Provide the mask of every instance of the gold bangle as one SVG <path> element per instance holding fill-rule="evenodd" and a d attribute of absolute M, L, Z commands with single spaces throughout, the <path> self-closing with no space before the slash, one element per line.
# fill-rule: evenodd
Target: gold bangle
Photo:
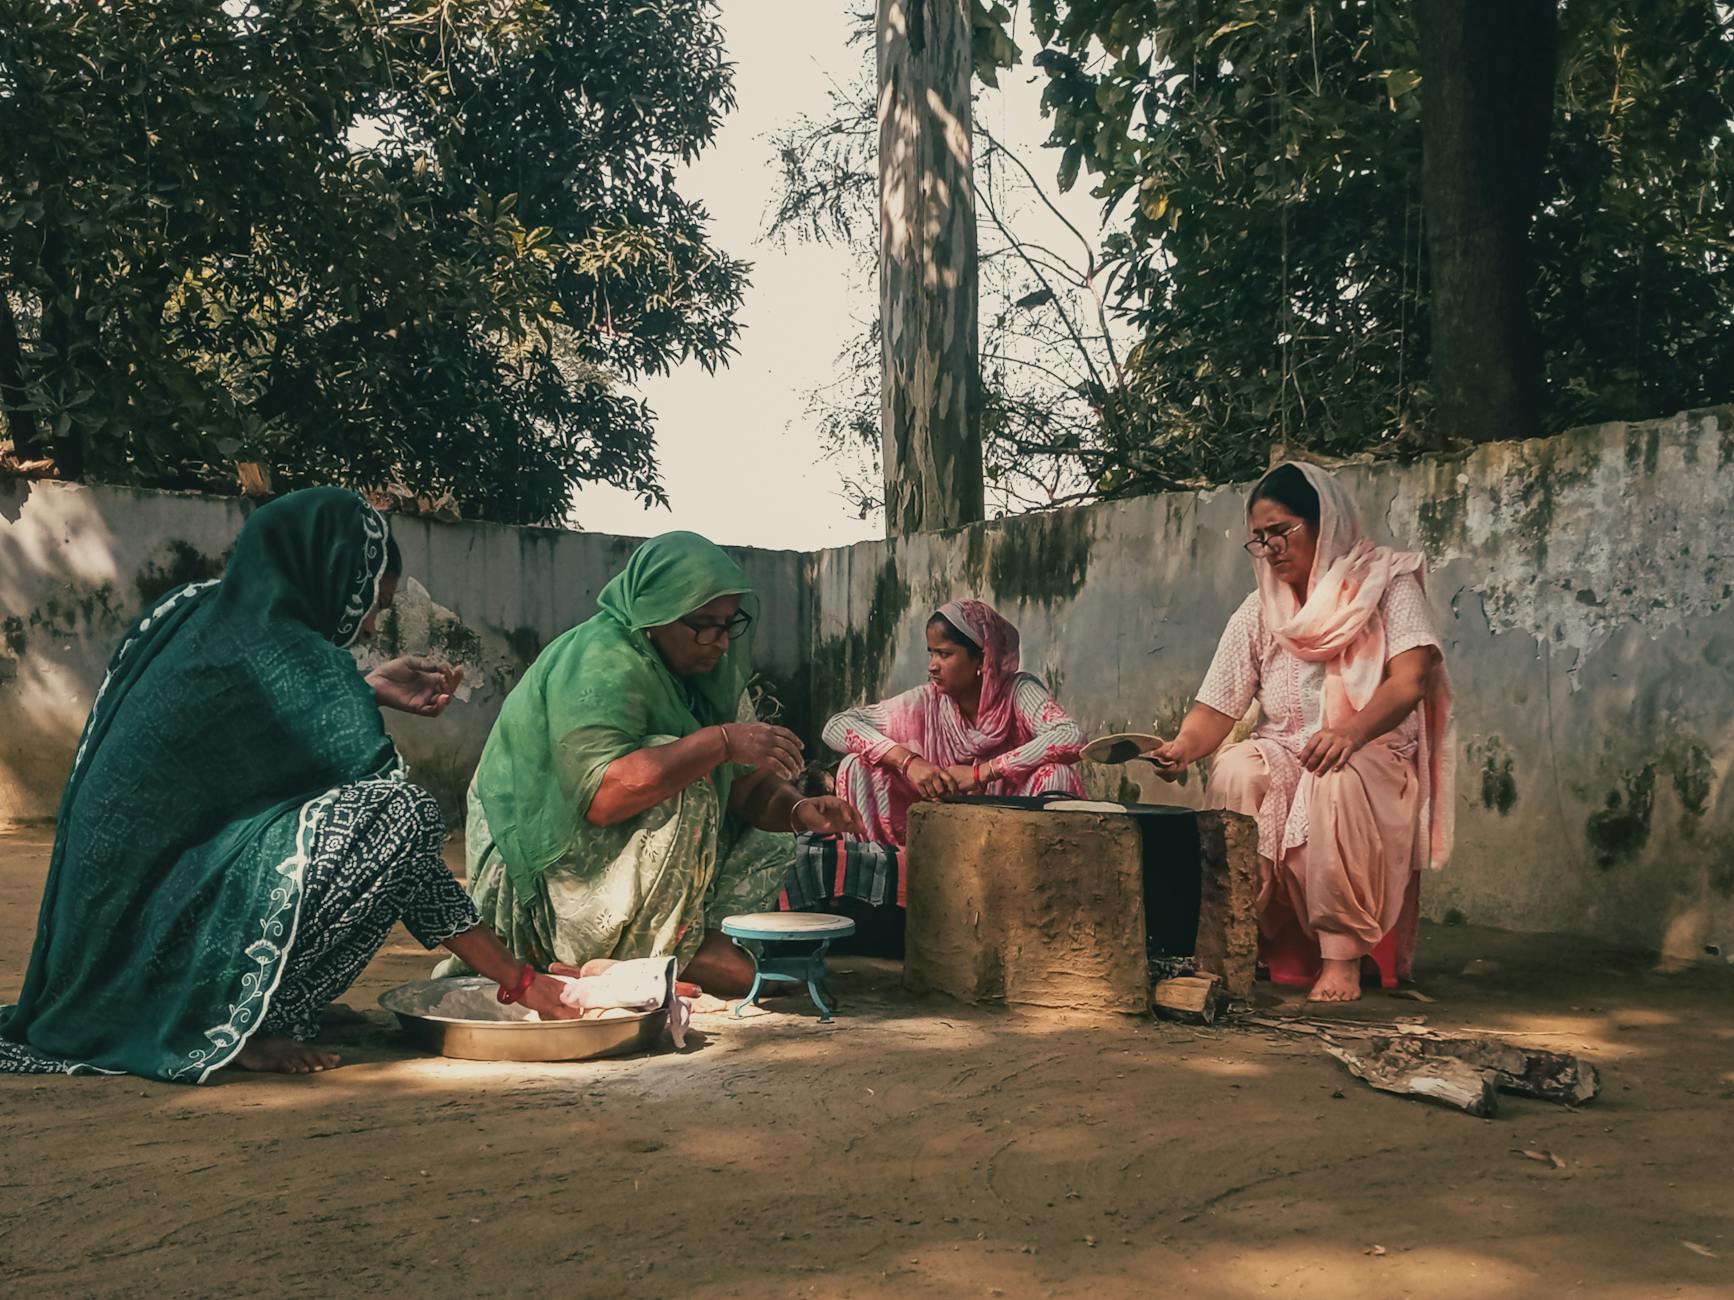
<path fill-rule="evenodd" d="M 799 798 L 790 809 L 789 818 L 789 828 L 792 833 L 800 833 L 794 822 L 795 815 L 804 803 L 813 801 L 815 797 L 808 796 Z"/>
<path fill-rule="evenodd" d="M 719 724 L 718 728 L 723 740 L 725 748 L 725 762 L 733 763 L 735 758 L 731 739 L 727 730 L 727 724 Z"/>

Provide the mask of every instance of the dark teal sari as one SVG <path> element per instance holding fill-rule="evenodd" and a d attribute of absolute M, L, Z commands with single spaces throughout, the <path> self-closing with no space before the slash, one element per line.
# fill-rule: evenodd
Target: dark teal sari
<path fill-rule="evenodd" d="M 353 493 L 310 488 L 255 510 L 244 526 L 221 581 L 179 588 L 160 600 L 126 633 L 97 695 L 63 797 L 35 944 L 18 1004 L 0 1010 L 0 1070 L 89 1069 L 199 1083 L 231 1062 L 262 1022 L 296 942 L 311 835 L 345 783 L 403 774 L 374 697 L 347 650 L 375 602 L 386 565 L 387 531 L 383 518 Z"/>

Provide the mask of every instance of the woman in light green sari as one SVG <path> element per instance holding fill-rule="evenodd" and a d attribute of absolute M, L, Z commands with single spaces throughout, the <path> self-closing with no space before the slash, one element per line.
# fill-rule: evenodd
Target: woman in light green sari
<path fill-rule="evenodd" d="M 644 543 L 599 596 L 599 614 L 549 645 L 504 703 L 468 794 L 468 890 L 484 920 L 516 955 L 541 967 L 672 954 L 682 959 L 684 977 L 723 997 L 745 992 L 751 981 L 751 963 L 720 934 L 725 915 L 773 909 L 794 856 L 793 832 L 861 833 L 856 812 L 840 798 L 803 798 L 791 783 L 801 770 L 801 743 L 789 730 L 756 722 L 746 693 L 756 601 L 744 572 L 720 548 L 693 533 L 671 533 Z M 446 962 L 438 974 L 462 973 L 462 962 Z"/>

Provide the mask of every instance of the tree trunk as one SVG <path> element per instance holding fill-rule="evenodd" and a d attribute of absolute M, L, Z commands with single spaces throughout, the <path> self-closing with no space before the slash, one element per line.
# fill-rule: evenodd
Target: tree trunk
<path fill-rule="evenodd" d="M 0 287 L 0 426 L 12 440 L 15 459 L 22 461 L 34 459 L 43 454 L 38 439 L 38 424 L 34 413 L 25 407 L 26 395 L 24 385 L 22 344 L 14 311 L 4 287 Z"/>
<path fill-rule="evenodd" d="M 882 427 L 887 535 L 959 526 L 984 518 L 978 340 L 978 277 L 972 153 L 972 28 L 968 0 L 878 0 L 877 39 L 880 200 L 880 300 L 882 327 Z"/>
<path fill-rule="evenodd" d="M 1556 0 L 1422 0 L 1419 7 L 1423 110 L 1423 196 L 1431 272 L 1432 380 L 1436 395 L 1435 432 L 1442 437 L 1480 442 L 1540 435 L 1542 364 L 1527 300 L 1532 274 L 1528 237 L 1540 194 L 1552 115 L 1558 39 Z"/>

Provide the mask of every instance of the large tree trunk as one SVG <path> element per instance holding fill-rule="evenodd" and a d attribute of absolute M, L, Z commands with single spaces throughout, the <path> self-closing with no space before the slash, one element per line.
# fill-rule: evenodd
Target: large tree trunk
<path fill-rule="evenodd" d="M 1552 114 L 1558 38 L 1556 0 L 1422 0 L 1419 7 L 1423 109 L 1423 196 L 1431 272 L 1432 379 L 1437 399 L 1435 434 L 1478 442 L 1540 435 L 1541 358 L 1527 302 L 1532 274 L 1528 236 L 1539 200 Z"/>
<path fill-rule="evenodd" d="M 887 535 L 958 526 L 983 518 L 976 234 L 971 132 L 972 32 L 968 0 L 878 0 L 877 50 L 880 195 L 880 298 L 883 342 L 882 425 Z"/>
<path fill-rule="evenodd" d="M 26 396 L 23 372 L 23 349 L 15 315 L 5 288 L 0 285 L 0 428 L 12 439 L 14 455 L 20 461 L 35 459 L 43 452 L 38 442 L 38 425 L 34 413 L 25 407 Z"/>

